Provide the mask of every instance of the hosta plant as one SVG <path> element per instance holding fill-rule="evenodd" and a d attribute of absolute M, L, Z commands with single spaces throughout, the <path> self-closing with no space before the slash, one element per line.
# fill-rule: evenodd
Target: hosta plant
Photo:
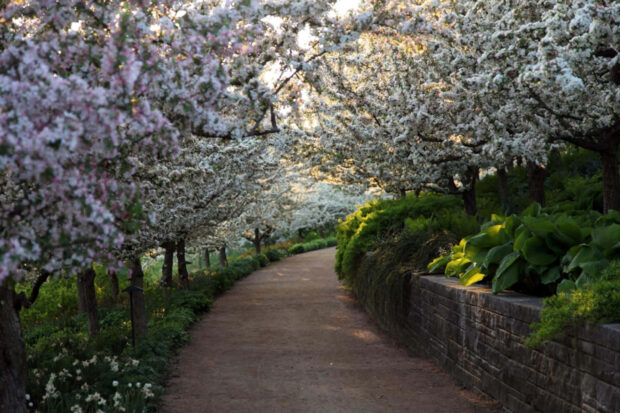
<path fill-rule="evenodd" d="M 556 291 L 570 291 L 598 279 L 611 260 L 620 256 L 620 213 L 613 211 L 604 216 L 592 211 L 574 211 L 570 213 L 548 213 L 537 204 L 533 204 L 521 214 L 505 217 L 493 215 L 490 221 L 482 225 L 480 232 L 462 239 L 449 254 L 439 257 L 429 264 L 429 271 L 434 272 L 445 267 L 445 275 L 458 277 L 462 285 L 470 285 L 490 278 L 493 292 L 497 293 L 517 285 L 531 293 L 549 295 Z"/>

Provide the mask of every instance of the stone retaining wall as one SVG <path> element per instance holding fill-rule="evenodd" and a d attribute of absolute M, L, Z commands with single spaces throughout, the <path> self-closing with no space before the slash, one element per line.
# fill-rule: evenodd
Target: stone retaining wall
<path fill-rule="evenodd" d="M 620 412 L 620 324 L 588 325 L 568 334 L 567 338 L 557 342 L 553 341 L 538 351 L 524 346 L 522 337 L 529 333 L 529 325 L 539 319 L 543 300 L 511 292 L 494 295 L 485 287 L 462 287 L 457 280 L 439 276 L 424 276 L 412 280 L 406 319 L 398 323 L 400 331 L 391 331 L 403 338 L 408 346 L 424 354 L 453 375 L 463 386 L 488 394 L 497 400 L 508 410 L 515 412 Z M 376 320 L 383 325 L 395 325 L 387 320 Z"/>

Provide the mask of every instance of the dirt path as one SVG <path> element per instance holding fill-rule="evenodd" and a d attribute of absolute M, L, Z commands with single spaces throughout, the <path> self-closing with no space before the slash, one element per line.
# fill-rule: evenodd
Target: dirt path
<path fill-rule="evenodd" d="M 299 255 L 269 266 L 238 282 L 231 291 L 219 298 L 211 311 L 191 330 L 191 342 L 182 349 L 163 400 L 163 412 L 199 413 L 204 412 L 232 413 L 243 412 L 273 413 L 286 412 L 320 413 L 409 412 L 492 412 L 478 398 L 456 386 L 451 378 L 426 360 L 408 356 L 405 350 L 381 333 L 338 282 L 333 270 L 335 249 L 327 249 Z"/>

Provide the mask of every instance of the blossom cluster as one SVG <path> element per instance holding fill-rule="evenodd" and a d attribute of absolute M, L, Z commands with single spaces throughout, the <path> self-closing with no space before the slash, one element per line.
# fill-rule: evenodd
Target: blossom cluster
<path fill-rule="evenodd" d="M 471 168 L 510 167 L 518 159 L 544 165 L 549 153 L 567 142 L 598 151 L 615 151 L 620 121 L 620 52 L 619 3 L 584 0 L 573 2 L 547 1 L 423 1 L 405 2 L 394 0 L 386 2 L 366 2 L 364 11 L 352 19 L 364 19 L 366 30 L 344 50 L 329 55 L 323 64 L 323 77 L 314 80 L 316 93 L 308 106 L 312 127 L 306 134 L 306 146 L 313 157 L 336 177 L 351 182 L 370 182 L 396 194 L 405 190 L 433 189 L 443 191 L 464 190 L 468 186 L 464 179 Z"/>

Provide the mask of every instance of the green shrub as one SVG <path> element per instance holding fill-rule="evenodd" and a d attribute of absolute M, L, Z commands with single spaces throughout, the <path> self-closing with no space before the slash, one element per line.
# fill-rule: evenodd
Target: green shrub
<path fill-rule="evenodd" d="M 270 262 L 275 262 L 280 260 L 287 255 L 286 251 L 275 249 L 270 249 L 265 252 L 266 256 Z"/>
<path fill-rule="evenodd" d="M 435 231 L 448 230 L 447 225 L 455 225 L 459 234 L 478 224 L 475 218 L 466 218 L 462 224 L 458 218 L 464 216 L 462 212 L 463 208 L 462 200 L 456 196 L 425 193 L 417 198 L 413 195 L 408 195 L 403 198 L 395 200 L 376 200 L 368 203 L 349 216 L 336 228 L 337 238 L 337 249 L 335 269 L 340 278 L 349 281 L 354 277 L 360 257 L 378 243 L 403 230 L 404 226 L 410 226 L 413 232 L 431 230 Z M 453 212 L 456 218 L 450 217 Z"/>
<path fill-rule="evenodd" d="M 254 258 L 256 258 L 260 265 L 260 267 L 264 267 L 269 264 L 270 261 L 266 254 L 258 254 L 253 257 Z"/>
<path fill-rule="evenodd" d="M 572 328 L 584 322 L 597 323 L 620 323 L 620 261 L 614 261 L 604 272 L 600 279 L 569 292 L 561 292 L 556 295 L 545 299 L 540 322 L 532 324 L 533 333 L 526 340 L 526 344 L 533 347 L 545 344 L 548 340 L 561 338 Z"/>
<path fill-rule="evenodd" d="M 304 245 L 302 244 L 296 244 L 294 245 L 288 249 L 288 253 L 292 255 L 297 254 L 304 253 L 305 251 Z"/>
<path fill-rule="evenodd" d="M 304 243 L 307 243 L 322 238 L 320 234 L 316 231 L 311 231 L 303 238 Z"/>

